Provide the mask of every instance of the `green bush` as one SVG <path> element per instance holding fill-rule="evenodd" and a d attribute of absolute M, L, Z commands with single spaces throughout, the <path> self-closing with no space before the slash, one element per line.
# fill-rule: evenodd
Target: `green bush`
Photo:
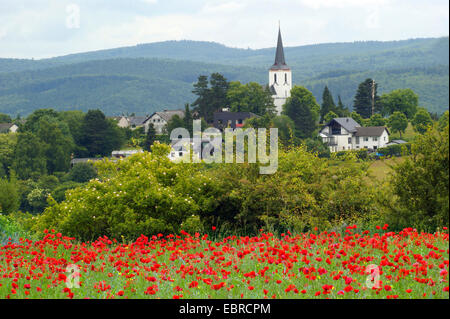
<path fill-rule="evenodd" d="M 0 215 L 0 245 L 4 245 L 10 240 L 17 243 L 20 237 L 24 237 L 28 234 L 20 227 L 20 225 L 13 220 L 10 216 L 5 216 L 1 214 Z"/>
<path fill-rule="evenodd" d="M 59 203 L 65 200 L 65 195 L 68 190 L 76 188 L 82 186 L 82 183 L 72 182 L 74 181 L 69 181 L 60 184 L 52 191 L 51 195 L 55 201 Z"/>
<path fill-rule="evenodd" d="M 441 131 L 434 129 L 428 131 L 423 135 L 418 137 L 411 149 L 412 155 L 408 157 L 401 163 L 394 167 L 394 173 L 391 178 L 392 193 L 398 201 L 398 209 L 394 210 L 389 210 L 389 205 L 386 210 L 390 213 L 389 218 L 395 220 L 399 225 L 403 224 L 406 228 L 412 226 L 424 231 L 432 232 L 443 226 L 448 226 L 449 220 L 449 131 L 448 126 L 445 130 Z"/>
<path fill-rule="evenodd" d="M 106 160 L 96 164 L 99 174 L 99 178 L 91 181 L 84 186 L 66 192 L 66 200 L 58 204 L 54 199 L 50 197 L 50 205 L 38 219 L 35 229 L 39 231 L 50 228 L 58 229 L 65 234 L 84 240 L 90 240 L 105 235 L 117 238 L 121 236 L 132 239 L 138 237 L 142 234 L 148 235 L 160 233 L 175 233 L 179 231 L 181 225 L 186 218 L 198 212 L 198 205 L 192 200 L 192 195 L 183 185 L 195 172 L 197 167 L 193 165 L 178 165 L 170 161 L 167 156 L 170 147 L 159 144 L 153 146 L 152 153 L 137 154 L 117 163 Z"/>
<path fill-rule="evenodd" d="M 97 177 L 97 172 L 95 168 L 92 163 L 81 163 L 74 165 L 74 166 L 67 175 L 66 179 L 67 179 L 74 182 L 83 183 L 87 182 L 92 179 L 96 177 Z"/>
<path fill-rule="evenodd" d="M 405 155 L 410 155 L 411 153 L 411 146 L 410 142 L 405 144 L 397 144 L 378 149 L 378 153 L 379 153 L 386 157 L 390 157 L 394 156 L 399 157 Z"/>
<path fill-rule="evenodd" d="M 0 213 L 5 214 L 9 214 L 15 211 L 19 208 L 20 202 L 19 196 L 16 179 L 14 173 L 9 180 L 0 178 Z"/>
<path fill-rule="evenodd" d="M 358 161 L 356 152 L 350 152 L 337 161 L 321 158 L 309 152 L 302 146 L 280 152 L 278 172 L 272 175 L 259 175 L 259 164 L 174 164 L 167 157 L 168 145 L 155 144 L 151 153 L 138 154 L 117 163 L 106 161 L 96 163 L 99 177 L 80 187 L 67 191 L 65 200 L 59 203 L 51 196 L 49 200 L 50 205 L 38 219 L 34 229 L 40 231 L 51 228 L 80 239 L 89 240 L 105 235 L 117 238 L 123 236 L 131 240 L 143 234 L 148 235 L 177 232 L 182 229 L 189 232 L 196 232 L 216 226 L 225 233 L 255 233 L 263 226 L 279 231 L 291 230 L 306 231 L 316 228 L 327 229 L 335 222 L 350 221 L 369 216 L 374 208 L 374 190 L 366 184 L 367 165 Z"/>

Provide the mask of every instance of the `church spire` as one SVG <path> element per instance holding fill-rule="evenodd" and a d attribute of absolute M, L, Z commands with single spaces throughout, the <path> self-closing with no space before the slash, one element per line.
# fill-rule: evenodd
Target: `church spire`
<path fill-rule="evenodd" d="M 270 68 L 273 69 L 289 69 L 289 68 L 286 64 L 285 60 L 284 51 L 282 40 L 281 32 L 281 28 L 279 26 L 278 40 L 277 44 L 275 60 L 274 65 Z"/>

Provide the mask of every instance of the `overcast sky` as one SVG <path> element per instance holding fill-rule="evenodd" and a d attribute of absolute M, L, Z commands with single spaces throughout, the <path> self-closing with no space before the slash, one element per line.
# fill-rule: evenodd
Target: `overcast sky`
<path fill-rule="evenodd" d="M 447 36 L 449 27 L 449 0 L 443 0 L 67 0 L 0 0 L 0 57 L 29 58 L 39 58 L 160 41 L 185 39 L 220 42 L 228 46 L 254 49 L 275 46 L 278 23 L 280 19 L 285 47 L 330 42 L 348 42 L 366 40 L 396 40 L 423 37 Z"/>

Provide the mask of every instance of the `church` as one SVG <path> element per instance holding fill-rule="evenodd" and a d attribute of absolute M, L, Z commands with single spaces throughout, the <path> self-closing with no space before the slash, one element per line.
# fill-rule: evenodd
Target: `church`
<path fill-rule="evenodd" d="M 281 29 L 279 28 L 277 45 L 275 58 L 275 62 L 269 70 L 269 86 L 276 109 L 278 115 L 280 115 L 282 110 L 282 106 L 286 103 L 287 98 L 290 97 L 290 93 L 292 88 L 292 72 L 289 66 L 286 64 L 282 39 L 281 33 Z"/>

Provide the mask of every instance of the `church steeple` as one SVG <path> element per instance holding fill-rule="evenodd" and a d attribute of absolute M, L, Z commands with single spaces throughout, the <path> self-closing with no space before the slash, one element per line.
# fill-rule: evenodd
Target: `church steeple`
<path fill-rule="evenodd" d="M 286 70 L 290 68 L 286 65 L 285 59 L 281 33 L 281 28 L 279 28 L 278 37 L 275 60 L 274 65 L 270 68 L 273 70 Z"/>
<path fill-rule="evenodd" d="M 274 104 L 276 108 L 278 114 L 281 114 L 283 105 L 287 102 L 286 101 L 290 96 L 290 92 L 292 88 L 292 74 L 291 69 L 287 65 L 285 59 L 284 50 L 282 40 L 281 32 L 281 28 L 279 27 L 277 47 L 275 57 L 275 62 L 269 70 L 269 88 L 272 94 L 272 98 L 274 99 Z"/>

